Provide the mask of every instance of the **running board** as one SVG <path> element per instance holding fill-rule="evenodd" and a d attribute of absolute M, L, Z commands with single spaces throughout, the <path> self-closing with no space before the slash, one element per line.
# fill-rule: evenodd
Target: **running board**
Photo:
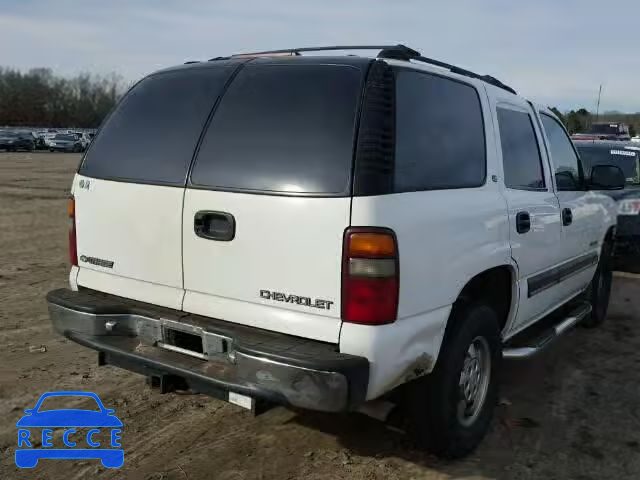
<path fill-rule="evenodd" d="M 503 358 L 508 359 L 526 359 L 535 356 L 553 343 L 591 313 L 592 307 L 590 303 L 584 302 L 579 305 L 575 308 L 564 318 L 556 324 L 539 335 L 524 341 L 525 345 L 515 346 L 508 346 L 503 349 Z"/>

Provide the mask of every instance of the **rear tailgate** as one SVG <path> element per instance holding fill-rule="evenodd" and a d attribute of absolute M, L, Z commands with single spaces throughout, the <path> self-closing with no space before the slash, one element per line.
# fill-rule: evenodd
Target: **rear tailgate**
<path fill-rule="evenodd" d="M 326 64 L 321 60 L 292 61 L 262 60 L 247 64 L 239 71 L 220 102 L 202 142 L 185 195 L 183 220 L 185 311 L 317 340 L 338 343 L 340 328 L 341 254 L 344 230 L 349 226 L 351 179 L 354 139 L 363 81 L 368 63 L 357 65 Z"/>
<path fill-rule="evenodd" d="M 181 309 L 184 294 L 182 273 L 182 210 L 187 173 L 198 141 L 208 117 L 226 82 L 239 64 L 227 62 L 219 65 L 196 66 L 158 73 L 144 79 L 129 92 L 110 116 L 93 142 L 75 178 L 72 192 L 76 201 L 76 228 L 79 271 L 77 281 L 80 286 L 176 309 Z"/>

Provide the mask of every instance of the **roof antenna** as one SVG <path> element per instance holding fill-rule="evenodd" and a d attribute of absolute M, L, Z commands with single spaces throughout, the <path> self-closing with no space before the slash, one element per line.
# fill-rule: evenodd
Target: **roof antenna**
<path fill-rule="evenodd" d="M 602 88 L 602 84 L 600 84 L 598 97 L 597 104 L 596 115 L 596 119 L 595 123 L 598 123 L 599 115 L 599 111 L 601 98 Z"/>

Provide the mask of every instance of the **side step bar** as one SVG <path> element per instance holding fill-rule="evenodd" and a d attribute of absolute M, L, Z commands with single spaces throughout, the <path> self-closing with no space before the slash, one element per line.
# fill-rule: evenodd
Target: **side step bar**
<path fill-rule="evenodd" d="M 521 346 L 508 346 L 503 349 L 503 358 L 508 359 L 526 359 L 536 355 L 545 349 L 570 330 L 588 315 L 591 313 L 592 307 L 590 303 L 584 302 L 571 311 L 568 316 L 552 327 L 545 331 L 540 335 L 531 339 Z"/>

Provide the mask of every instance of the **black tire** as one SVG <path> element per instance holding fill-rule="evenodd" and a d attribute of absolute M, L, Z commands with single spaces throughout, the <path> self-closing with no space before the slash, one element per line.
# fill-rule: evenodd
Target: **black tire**
<path fill-rule="evenodd" d="M 460 458 L 472 452 L 484 438 L 490 426 L 498 396 L 498 372 L 502 357 L 502 346 L 499 325 L 495 311 L 490 307 L 482 303 L 475 303 L 467 306 L 456 307 L 449 321 L 453 322 L 447 333 L 435 368 L 432 373 L 413 382 L 407 388 L 408 426 L 419 446 L 440 457 L 450 459 Z M 469 365 L 468 357 L 470 346 L 481 338 L 486 342 L 487 352 L 490 363 L 486 369 L 488 376 L 484 400 L 472 417 L 466 417 L 466 412 L 457 411 L 465 404 L 468 409 L 471 405 L 465 402 L 463 388 L 460 384 L 464 367 Z"/>
<path fill-rule="evenodd" d="M 590 302 L 592 306 L 592 312 L 581 323 L 582 327 L 593 328 L 602 324 L 605 320 L 608 308 L 611 290 L 613 273 L 612 255 L 612 246 L 611 242 L 605 241 L 603 245 L 596 271 L 589 287 L 585 293 L 586 300 Z"/>

